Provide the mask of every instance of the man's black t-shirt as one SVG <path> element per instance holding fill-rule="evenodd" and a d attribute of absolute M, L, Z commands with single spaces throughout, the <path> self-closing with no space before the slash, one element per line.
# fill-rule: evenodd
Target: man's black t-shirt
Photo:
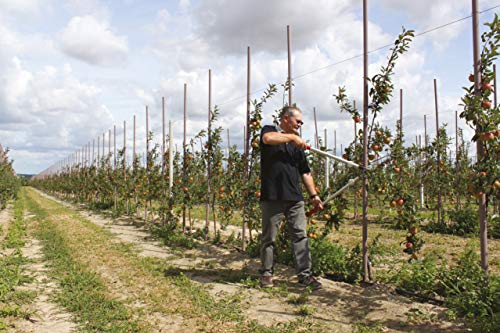
<path fill-rule="evenodd" d="M 268 132 L 277 132 L 278 128 L 275 126 L 267 125 L 262 128 L 260 137 L 261 157 L 261 201 L 270 200 L 279 200 L 302 201 L 304 200 L 301 187 L 301 175 L 311 172 L 310 171 L 304 151 L 296 147 L 292 142 L 275 145 L 267 145 L 262 142 L 262 136 Z"/>

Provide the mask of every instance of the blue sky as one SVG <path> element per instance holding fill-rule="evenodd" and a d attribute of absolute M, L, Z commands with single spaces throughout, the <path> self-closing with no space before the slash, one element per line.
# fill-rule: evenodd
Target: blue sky
<path fill-rule="evenodd" d="M 252 47 L 252 92 L 272 83 L 282 83 L 286 77 L 286 24 L 292 26 L 293 76 L 310 72 L 362 52 L 361 1 L 347 0 L 289 1 L 211 0 L 199 1 L 73 0 L 62 2 L 51 0 L 0 0 L 0 126 L 0 144 L 10 148 L 16 171 L 20 173 L 37 173 L 70 154 L 117 124 L 120 137 L 122 124 L 126 119 L 128 134 L 133 115 L 137 114 L 139 149 L 144 147 L 144 105 L 150 107 L 152 128 L 157 135 L 161 133 L 161 96 L 167 98 L 167 119 L 174 121 L 174 142 L 180 145 L 182 138 L 182 92 L 184 83 L 188 83 L 188 136 L 192 136 L 206 126 L 208 68 L 213 70 L 213 102 L 222 106 L 219 125 L 231 130 L 231 143 L 241 144 L 245 105 L 245 98 L 226 103 L 246 93 L 246 45 Z M 423 114 L 429 114 L 429 132 L 434 133 L 433 78 L 438 80 L 441 121 L 449 124 L 450 135 L 454 133 L 454 118 L 471 65 L 471 20 L 469 19 L 414 39 L 410 51 L 397 63 L 395 79 L 396 96 L 380 118 L 381 123 L 393 128 L 399 113 L 399 87 L 404 89 L 405 129 L 410 144 L 416 135 L 423 134 Z M 332 95 L 341 84 L 361 106 L 362 59 L 358 58 L 302 77 L 296 81 L 295 100 L 303 109 L 306 126 L 303 133 L 306 139 L 313 139 L 312 108 L 316 107 L 320 129 L 327 128 L 329 132 L 329 146 L 333 146 L 333 131 L 337 131 L 338 146 L 348 144 L 352 139 L 352 119 L 339 112 Z M 379 0 L 370 2 L 370 49 L 392 42 L 403 26 L 421 32 L 470 14 L 470 0 L 417 1 Z M 370 75 L 374 74 L 388 55 L 387 49 L 370 55 Z M 265 120 L 270 123 L 273 110 L 280 107 L 282 98 L 279 93 L 265 108 Z M 480 10 L 499 5 L 500 0 L 481 0 Z M 500 7 L 481 15 L 481 23 L 491 20 Z M 466 139 L 473 133 L 466 129 Z"/>

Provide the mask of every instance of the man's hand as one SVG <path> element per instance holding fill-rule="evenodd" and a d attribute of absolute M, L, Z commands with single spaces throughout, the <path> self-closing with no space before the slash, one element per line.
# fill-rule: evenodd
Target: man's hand
<path fill-rule="evenodd" d="M 299 136 L 295 134 L 290 133 L 278 132 L 268 132 L 262 135 L 262 143 L 270 145 L 274 145 L 291 142 L 300 149 L 306 149 L 306 142 Z"/>
<path fill-rule="evenodd" d="M 314 207 L 316 207 L 320 210 L 324 210 L 322 209 L 324 208 L 320 197 L 318 195 L 314 197 L 312 202 L 313 202 Z"/>
<path fill-rule="evenodd" d="M 297 148 L 305 150 L 307 146 L 307 145 L 304 139 L 297 135 L 293 135 L 292 133 L 293 136 L 292 141 L 293 143 Z"/>

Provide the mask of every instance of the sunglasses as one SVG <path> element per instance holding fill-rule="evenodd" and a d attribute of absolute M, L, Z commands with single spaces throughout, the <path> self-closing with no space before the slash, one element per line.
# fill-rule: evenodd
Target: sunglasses
<path fill-rule="evenodd" d="M 296 123 L 297 122 L 300 126 L 301 124 L 301 126 L 305 123 L 301 120 L 297 120 L 297 119 L 293 117 L 289 117 L 290 119 L 294 119 Z"/>

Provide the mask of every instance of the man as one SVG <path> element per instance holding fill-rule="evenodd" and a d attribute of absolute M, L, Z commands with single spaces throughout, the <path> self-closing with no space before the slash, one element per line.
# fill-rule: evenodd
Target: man
<path fill-rule="evenodd" d="M 323 208 L 321 200 L 316 191 L 313 178 L 304 153 L 307 144 L 299 135 L 299 130 L 303 123 L 301 110 L 295 106 L 285 106 L 280 113 L 280 126 L 265 125 L 261 132 L 261 197 L 262 219 L 261 260 L 261 287 L 273 287 L 274 244 L 281 222 L 284 215 L 292 238 L 292 246 L 296 263 L 296 271 L 300 284 L 315 289 L 321 288 L 322 284 L 311 275 L 311 259 L 306 229 L 306 220 L 304 208 L 304 199 L 300 182 L 302 180 L 315 206 Z"/>

